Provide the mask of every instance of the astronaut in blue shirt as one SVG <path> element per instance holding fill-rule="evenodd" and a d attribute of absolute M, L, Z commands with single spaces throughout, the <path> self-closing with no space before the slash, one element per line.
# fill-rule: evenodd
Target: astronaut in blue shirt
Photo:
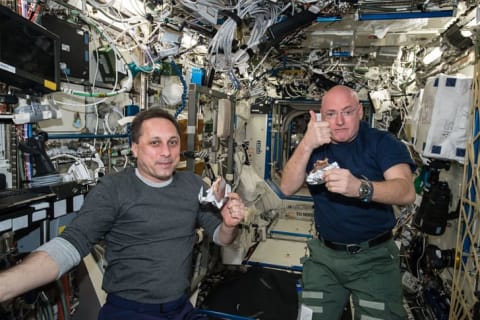
<path fill-rule="evenodd" d="M 347 86 L 336 85 L 323 96 L 320 109 L 321 121 L 318 120 L 314 111 L 310 111 L 311 118 L 304 136 L 285 166 L 282 174 L 281 189 L 284 194 L 291 195 L 304 185 L 306 177 L 320 160 L 339 165 L 323 172 L 322 183 L 308 185 L 314 204 L 315 225 L 318 237 L 308 242 L 309 256 L 303 259 L 302 286 L 303 290 L 299 298 L 302 319 L 340 319 L 345 306 L 351 297 L 356 318 L 387 319 L 405 319 L 405 312 L 403 308 L 401 279 L 398 249 L 392 237 L 392 230 L 395 225 L 395 218 L 392 205 L 409 205 L 415 201 L 415 193 L 412 174 L 415 170 L 415 166 L 405 145 L 389 132 L 371 128 L 362 120 L 364 111 L 356 92 Z"/>

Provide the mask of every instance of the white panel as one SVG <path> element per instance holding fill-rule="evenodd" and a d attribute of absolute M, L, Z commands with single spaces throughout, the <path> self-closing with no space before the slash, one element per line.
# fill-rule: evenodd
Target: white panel
<path fill-rule="evenodd" d="M 73 197 L 73 209 L 74 211 L 78 211 L 81 207 L 83 203 L 84 199 L 84 195 L 78 195 Z"/>
<path fill-rule="evenodd" d="M 7 220 L 0 221 L 0 232 L 3 231 L 10 230 L 12 227 L 12 220 L 10 219 L 5 219 Z"/>
<path fill-rule="evenodd" d="M 463 164 L 466 146 L 468 118 L 472 95 L 471 85 L 472 81 L 472 77 L 454 76 L 440 74 L 436 78 L 433 102 L 434 102 L 433 109 L 428 111 L 432 113 L 431 121 L 426 141 L 425 149 L 423 151 L 425 157 L 455 160 Z"/>
<path fill-rule="evenodd" d="M 232 106 L 230 100 L 226 99 L 219 99 L 218 104 L 218 113 L 217 136 L 220 138 L 226 138 L 231 135 L 230 131 L 232 127 L 231 124 L 232 110 Z"/>
<path fill-rule="evenodd" d="M 12 230 L 14 231 L 28 227 L 28 215 L 24 215 L 26 216 L 19 217 L 12 219 Z"/>
<path fill-rule="evenodd" d="M 32 222 L 34 222 L 46 219 L 47 215 L 47 211 L 45 210 L 38 210 L 40 211 L 33 212 L 32 217 Z"/>
<path fill-rule="evenodd" d="M 260 242 L 251 257 L 250 261 L 289 267 L 297 266 L 301 266 L 300 260 L 306 253 L 306 241 L 309 240 L 308 235 L 313 236 L 314 232 L 313 222 L 311 221 L 292 219 L 277 219 L 270 231 L 278 231 L 292 234 L 293 235 L 272 233 L 270 238 L 265 241 Z M 300 236 L 295 236 L 296 233 Z"/>
<path fill-rule="evenodd" d="M 59 200 L 54 203 L 54 218 L 56 218 L 64 215 L 67 213 L 66 210 L 66 200 Z"/>
<path fill-rule="evenodd" d="M 252 114 L 250 119 L 247 124 L 246 133 L 246 138 L 249 143 L 249 159 L 251 163 L 258 175 L 264 179 L 265 171 L 266 144 L 267 124 L 267 114 Z"/>
<path fill-rule="evenodd" d="M 253 262 L 257 262 L 262 263 L 288 267 L 301 266 L 300 259 L 306 254 L 306 244 L 305 242 L 274 239 L 268 239 L 265 241 L 260 243 L 257 247 L 249 260 Z"/>
<path fill-rule="evenodd" d="M 308 221 L 293 219 L 278 219 L 275 223 L 272 229 L 272 230 L 276 230 L 295 233 L 308 234 L 312 234 L 312 227 L 313 223 L 312 221 Z"/>

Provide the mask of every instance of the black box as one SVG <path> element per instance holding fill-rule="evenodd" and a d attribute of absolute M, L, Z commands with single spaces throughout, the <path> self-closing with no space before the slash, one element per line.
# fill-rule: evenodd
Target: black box
<path fill-rule="evenodd" d="M 60 66 L 61 66 L 61 79 L 67 82 L 78 83 L 83 84 L 89 81 L 89 36 L 88 31 L 84 30 L 78 25 L 59 18 L 53 15 L 48 14 L 41 16 L 41 25 L 45 27 L 48 30 L 56 34 L 60 37 L 61 41 Z"/>

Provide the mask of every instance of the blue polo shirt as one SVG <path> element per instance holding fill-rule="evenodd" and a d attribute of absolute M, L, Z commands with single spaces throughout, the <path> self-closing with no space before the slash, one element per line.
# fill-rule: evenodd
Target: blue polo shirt
<path fill-rule="evenodd" d="M 356 198 L 346 197 L 340 194 L 329 192 L 323 183 L 319 185 L 309 185 L 309 190 L 313 199 L 316 230 L 323 238 L 334 242 L 345 243 L 357 243 L 371 239 L 380 234 L 393 228 L 395 224 L 395 218 L 392 206 L 374 202 L 366 203 Z M 367 123 L 362 121 L 357 137 L 352 142 L 335 144 L 326 144 L 314 150 L 307 166 L 307 173 L 311 170 L 315 161 L 327 158 L 329 163 L 337 162 L 340 168 L 349 169 L 354 176 L 361 178 L 366 178 L 372 181 L 384 181 L 383 173 L 388 169 L 396 164 L 405 163 L 409 164 L 413 172 L 416 168 L 405 145 L 389 132 L 369 127 Z"/>

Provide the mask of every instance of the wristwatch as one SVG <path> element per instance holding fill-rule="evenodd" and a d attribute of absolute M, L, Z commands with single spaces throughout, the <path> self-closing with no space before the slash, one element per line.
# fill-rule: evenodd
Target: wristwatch
<path fill-rule="evenodd" d="M 372 198 L 374 189 L 373 186 L 372 182 L 368 180 L 363 180 L 362 178 L 361 183 L 359 190 L 359 199 L 364 202 L 370 202 Z"/>

